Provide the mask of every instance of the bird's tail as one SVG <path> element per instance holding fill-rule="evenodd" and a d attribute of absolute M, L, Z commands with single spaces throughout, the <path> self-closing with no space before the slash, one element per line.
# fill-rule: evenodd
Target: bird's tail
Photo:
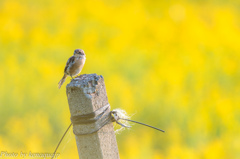
<path fill-rule="evenodd" d="M 60 89 L 62 85 L 65 81 L 68 75 L 64 74 L 64 75 L 61 80 L 60 80 L 58 84 L 58 88 Z"/>

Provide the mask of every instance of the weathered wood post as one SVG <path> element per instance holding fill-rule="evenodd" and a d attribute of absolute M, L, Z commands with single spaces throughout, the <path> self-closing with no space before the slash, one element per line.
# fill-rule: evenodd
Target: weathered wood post
<path fill-rule="evenodd" d="M 107 96 L 103 77 L 95 74 L 84 74 L 77 77 L 68 84 L 66 91 L 71 115 L 71 119 L 73 124 L 73 131 L 75 135 L 78 152 L 80 159 L 119 159 L 119 154 L 116 139 L 112 123 L 107 121 L 107 124 L 101 128 L 100 127 L 101 123 L 105 121 L 108 116 L 105 114 L 109 114 L 110 110 L 107 105 L 109 105 Z M 96 114 L 100 113 L 96 120 Z M 79 120 L 79 116 L 81 117 Z M 105 110 L 105 112 L 102 111 Z M 75 121 L 78 120 L 78 122 Z"/>

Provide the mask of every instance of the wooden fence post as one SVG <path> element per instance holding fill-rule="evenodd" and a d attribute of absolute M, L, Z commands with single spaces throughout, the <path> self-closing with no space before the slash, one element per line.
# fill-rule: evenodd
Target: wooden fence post
<path fill-rule="evenodd" d="M 71 116 L 83 115 L 91 113 L 107 105 L 108 105 L 108 100 L 106 92 L 105 85 L 103 77 L 96 74 L 85 74 L 77 77 L 68 84 L 66 90 Z M 76 142 L 78 150 L 79 158 L 82 159 L 119 159 L 119 155 L 118 148 L 114 131 L 113 126 L 111 122 L 110 122 L 96 132 L 90 134 L 87 133 L 92 131 L 96 127 L 96 123 L 84 124 L 73 124 L 73 130 L 75 134 Z M 77 135 L 79 134 L 83 134 L 86 133 L 88 134 L 83 135 Z M 106 113 L 110 112 L 109 108 Z"/>

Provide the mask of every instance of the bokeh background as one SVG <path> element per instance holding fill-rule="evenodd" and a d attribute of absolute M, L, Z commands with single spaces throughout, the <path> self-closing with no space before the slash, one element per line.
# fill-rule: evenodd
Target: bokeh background
<path fill-rule="evenodd" d="M 21 151 L 25 153 L 52 153 L 65 130 L 70 123 L 70 116 L 65 89 L 66 84 L 70 82 L 69 77 L 60 90 L 56 87 L 63 74 L 63 70 L 67 60 L 73 53 L 74 49 L 80 48 L 85 51 L 87 58 L 82 74 L 89 73 L 96 73 L 104 77 L 109 100 L 112 108 L 121 108 L 125 110 L 136 120 L 164 129 L 167 133 L 162 133 L 136 124 L 130 129 L 121 132 L 117 137 L 120 155 L 121 159 L 187 159 L 213 159 L 240 158 L 240 12 L 240 2 L 236 0 L 225 1 L 221 0 L 206 1 L 202 0 L 174 0 L 166 1 L 144 0 L 102 0 L 80 1 L 44 0 L 40 1 L 24 0 L 0 0 L 0 126 L 0 151 L 14 152 L 20 155 Z M 74 136 L 71 130 L 67 135 L 58 151 L 61 159 L 68 158 L 77 159 L 78 155 Z"/>

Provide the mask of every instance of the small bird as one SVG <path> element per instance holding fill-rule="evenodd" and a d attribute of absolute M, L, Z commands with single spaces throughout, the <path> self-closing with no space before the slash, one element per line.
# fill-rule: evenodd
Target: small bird
<path fill-rule="evenodd" d="M 60 89 L 62 84 L 64 83 L 67 77 L 67 76 L 71 76 L 73 80 L 73 77 L 78 75 L 81 71 L 85 63 L 86 57 L 84 51 L 81 49 L 77 49 L 75 50 L 74 51 L 74 55 L 69 58 L 66 64 L 64 71 L 64 75 L 61 80 L 60 80 L 58 84 L 58 88 Z"/>

